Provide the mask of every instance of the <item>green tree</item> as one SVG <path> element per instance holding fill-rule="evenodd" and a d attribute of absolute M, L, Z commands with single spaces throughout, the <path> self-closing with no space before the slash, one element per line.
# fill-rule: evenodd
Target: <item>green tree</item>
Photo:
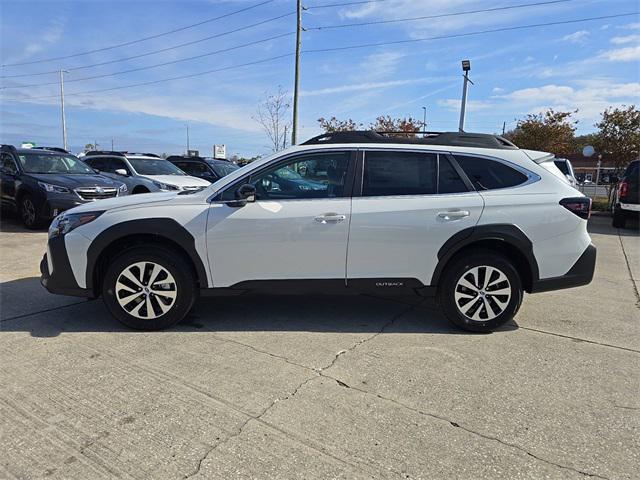
<path fill-rule="evenodd" d="M 595 138 L 594 145 L 598 153 L 609 155 L 614 165 L 619 168 L 626 166 L 632 160 L 637 159 L 640 151 L 640 111 L 634 105 L 617 108 L 609 108 L 602 113 L 601 121 L 595 125 L 599 130 Z"/>
<path fill-rule="evenodd" d="M 578 112 L 576 111 L 570 112 L 557 112 L 552 109 L 543 113 L 535 114 L 530 114 L 524 119 L 518 121 L 515 129 L 505 134 L 504 136 L 521 148 L 551 152 L 557 154 L 564 155 L 572 152 L 574 144 L 574 135 L 576 128 L 577 121 L 572 119 L 572 115 Z"/>
<path fill-rule="evenodd" d="M 90 143 L 89 143 L 84 146 L 84 151 L 85 153 L 91 151 L 95 150 L 95 145 Z"/>

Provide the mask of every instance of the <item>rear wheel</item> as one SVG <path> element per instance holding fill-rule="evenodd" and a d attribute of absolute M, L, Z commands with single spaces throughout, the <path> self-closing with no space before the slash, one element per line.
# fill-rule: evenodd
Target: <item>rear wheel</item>
<path fill-rule="evenodd" d="M 103 299 L 110 312 L 120 321 L 131 328 L 145 330 L 158 330 L 168 328 L 182 320 L 193 306 L 196 296 L 196 284 L 192 270 L 183 257 L 167 249 L 153 247 L 138 247 L 122 254 L 110 263 L 103 284 Z"/>
<path fill-rule="evenodd" d="M 522 284 L 518 273 L 513 264 L 503 256 L 487 251 L 461 256 L 448 266 L 439 290 L 439 300 L 445 314 L 450 321 L 459 327 L 469 331 L 480 332 L 490 332 L 513 318 L 519 309 L 523 296 Z"/>
<path fill-rule="evenodd" d="M 617 207 L 614 211 L 613 215 L 612 226 L 615 228 L 625 228 L 626 222 L 626 216 L 625 212 L 618 208 Z"/>
<path fill-rule="evenodd" d="M 33 198 L 29 195 L 24 195 L 21 199 L 19 205 L 19 212 L 23 223 L 26 227 L 30 229 L 34 229 L 38 228 L 41 224 L 41 220 L 38 214 Z"/>

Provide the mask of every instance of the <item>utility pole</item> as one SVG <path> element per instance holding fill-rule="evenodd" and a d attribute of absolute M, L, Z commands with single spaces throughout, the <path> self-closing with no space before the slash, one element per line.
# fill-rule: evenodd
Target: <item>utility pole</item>
<path fill-rule="evenodd" d="M 502 131 L 502 135 L 504 136 L 506 128 L 506 121 L 504 121 L 503 124 Z"/>
<path fill-rule="evenodd" d="M 66 151 L 68 148 L 65 113 L 64 94 L 64 73 L 67 73 L 67 71 L 60 69 L 59 73 L 60 77 L 60 87 L 61 109 L 62 127 L 63 147 Z"/>
<path fill-rule="evenodd" d="M 190 147 L 189 136 L 189 126 L 190 125 L 186 124 L 186 154 L 188 155 Z"/>
<path fill-rule="evenodd" d="M 427 111 L 426 106 L 424 106 L 422 107 L 423 111 L 423 129 L 422 127 L 423 133 L 423 138 L 427 137 L 426 136 L 426 117 Z"/>
<path fill-rule="evenodd" d="M 295 65 L 294 91 L 293 102 L 293 112 L 292 131 L 291 144 L 292 146 L 297 144 L 298 114 L 299 79 L 300 61 L 301 40 L 302 24 L 302 12 L 303 8 L 300 0 L 297 0 L 297 21 L 296 42 Z"/>
<path fill-rule="evenodd" d="M 460 132 L 464 132 L 464 126 L 467 97 L 468 83 L 474 84 L 469 78 L 468 73 L 470 70 L 470 60 L 462 60 L 462 66 L 464 73 L 464 80 L 462 98 L 460 115 L 459 130 Z"/>
<path fill-rule="evenodd" d="M 111 151 L 114 151 L 114 140 L 112 136 L 111 143 Z"/>

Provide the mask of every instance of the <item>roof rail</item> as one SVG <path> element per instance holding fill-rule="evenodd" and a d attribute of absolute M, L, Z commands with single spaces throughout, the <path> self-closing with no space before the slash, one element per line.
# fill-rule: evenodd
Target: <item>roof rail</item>
<path fill-rule="evenodd" d="M 108 155 L 123 156 L 124 156 L 126 152 L 116 151 L 97 151 L 93 150 L 95 151 L 90 151 L 85 153 L 85 156 Z"/>
<path fill-rule="evenodd" d="M 43 150 L 56 152 L 69 154 L 70 152 L 67 150 L 63 148 L 59 147 L 50 147 L 42 146 L 38 146 L 36 147 L 32 147 L 32 149 L 39 150 Z"/>
<path fill-rule="evenodd" d="M 304 145 L 312 145 L 350 143 L 385 143 L 430 145 L 457 146 L 498 149 L 517 149 L 518 147 L 508 140 L 498 135 L 462 132 L 401 132 L 357 131 L 344 131 L 327 133 L 314 137 L 301 144 Z"/>
<path fill-rule="evenodd" d="M 132 152 L 131 152 L 124 152 L 125 155 L 130 156 L 136 155 L 137 156 L 143 156 L 157 158 L 161 158 L 161 156 L 153 153 Z"/>

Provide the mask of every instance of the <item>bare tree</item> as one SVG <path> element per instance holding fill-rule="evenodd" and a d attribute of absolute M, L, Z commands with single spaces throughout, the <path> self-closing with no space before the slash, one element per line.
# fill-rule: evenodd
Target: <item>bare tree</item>
<path fill-rule="evenodd" d="M 289 96 L 287 91 L 283 90 L 282 86 L 278 86 L 277 92 L 273 93 L 265 92 L 265 98 L 258 106 L 256 116 L 252 118 L 260 124 L 267 135 L 271 144 L 271 147 L 274 152 L 286 148 L 288 143 L 287 132 L 291 130 L 291 122 L 288 118 L 288 114 L 290 107 Z"/>

